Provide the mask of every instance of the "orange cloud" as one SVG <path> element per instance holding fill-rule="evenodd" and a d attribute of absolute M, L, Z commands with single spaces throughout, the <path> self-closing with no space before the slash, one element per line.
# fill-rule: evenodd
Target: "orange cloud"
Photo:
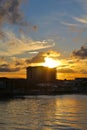
<path fill-rule="evenodd" d="M 54 50 L 47 50 L 49 51 L 40 52 L 35 56 L 31 58 L 33 59 L 26 60 L 28 64 L 29 63 L 37 63 L 35 64 L 39 63 L 43 63 L 45 58 L 45 57 L 49 57 L 54 59 L 58 59 L 58 58 L 60 55 L 60 53 Z"/>
<path fill-rule="evenodd" d="M 46 48 L 48 48 L 52 47 L 56 44 L 51 40 L 46 40 L 48 41 L 44 40 L 42 41 L 38 40 L 36 41 L 28 37 L 26 37 L 23 35 L 20 36 L 20 38 L 15 35 L 14 33 L 10 32 L 6 32 L 5 35 L 5 39 L 7 40 L 2 40 L 0 46 L 0 54 L 1 56 L 5 55 L 3 56 L 8 56 L 19 55 L 29 51 L 34 51 Z"/>

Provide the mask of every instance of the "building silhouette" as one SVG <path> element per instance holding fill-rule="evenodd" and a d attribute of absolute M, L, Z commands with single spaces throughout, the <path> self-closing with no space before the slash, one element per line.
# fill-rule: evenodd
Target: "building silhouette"
<path fill-rule="evenodd" d="M 56 68 L 50 68 L 42 66 L 30 66 L 28 67 L 27 68 L 27 80 L 31 83 L 41 83 L 50 82 L 54 82 L 56 79 Z"/>

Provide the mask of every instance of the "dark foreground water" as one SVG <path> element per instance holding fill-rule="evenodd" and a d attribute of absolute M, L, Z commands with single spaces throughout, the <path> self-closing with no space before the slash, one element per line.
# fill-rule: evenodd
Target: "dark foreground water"
<path fill-rule="evenodd" d="M 87 96 L 83 95 L 62 95 L 60 96 L 31 96 L 27 97 L 24 99 L 16 99 L 4 100 L 0 101 L 0 130 L 87 130 Z"/>

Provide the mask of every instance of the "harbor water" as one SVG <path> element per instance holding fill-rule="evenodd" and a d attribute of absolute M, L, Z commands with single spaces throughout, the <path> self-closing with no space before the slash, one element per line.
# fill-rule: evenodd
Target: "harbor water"
<path fill-rule="evenodd" d="M 23 100 L 22 98 L 8 99 L 0 100 L 0 130 L 87 130 L 87 96 L 85 95 L 60 95 L 56 96 L 26 96 Z"/>

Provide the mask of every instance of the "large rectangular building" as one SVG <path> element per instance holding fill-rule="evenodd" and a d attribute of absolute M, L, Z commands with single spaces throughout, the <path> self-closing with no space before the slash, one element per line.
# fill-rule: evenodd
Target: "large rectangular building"
<path fill-rule="evenodd" d="M 27 80 L 33 83 L 35 82 L 36 84 L 36 82 L 39 83 L 50 82 L 54 82 L 56 79 L 56 68 L 50 68 L 42 66 L 29 66 L 31 67 L 27 67 Z"/>

